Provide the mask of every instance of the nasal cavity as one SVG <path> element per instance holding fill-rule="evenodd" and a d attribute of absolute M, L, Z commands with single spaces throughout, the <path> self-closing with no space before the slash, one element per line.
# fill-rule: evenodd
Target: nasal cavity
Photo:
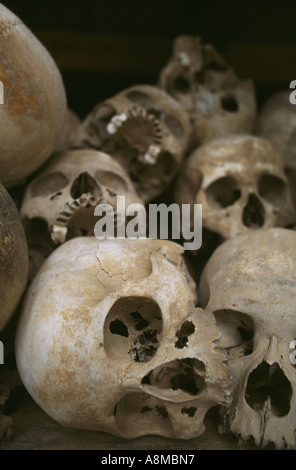
<path fill-rule="evenodd" d="M 206 370 L 203 362 L 196 359 L 187 358 L 183 359 L 179 359 L 168 362 L 149 372 L 142 380 L 142 385 L 154 386 L 159 389 L 163 389 L 184 392 L 190 395 L 199 395 L 204 390 L 206 383 L 204 378 Z"/>
<path fill-rule="evenodd" d="M 277 363 L 269 364 L 264 361 L 255 369 L 250 373 L 245 392 L 245 398 L 249 406 L 254 410 L 258 411 L 269 408 L 273 415 L 280 417 L 288 414 L 290 410 L 292 394 L 292 386 L 282 370 Z"/>
<path fill-rule="evenodd" d="M 265 213 L 264 208 L 258 197 L 254 194 L 250 194 L 248 200 L 247 204 L 243 210 L 242 221 L 245 226 L 252 229 L 256 229 L 262 227 L 265 221 Z"/>
<path fill-rule="evenodd" d="M 70 192 L 72 198 L 74 199 L 78 199 L 81 195 L 85 194 L 90 193 L 95 196 L 97 196 L 102 193 L 95 179 L 90 176 L 87 172 L 83 172 L 75 179 L 72 185 Z"/>

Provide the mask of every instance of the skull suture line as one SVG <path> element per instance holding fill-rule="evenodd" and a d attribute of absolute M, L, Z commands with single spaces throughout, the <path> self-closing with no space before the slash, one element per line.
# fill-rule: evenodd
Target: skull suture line
<path fill-rule="evenodd" d="M 228 367 L 234 383 L 234 398 L 231 407 L 223 412 L 225 428 L 240 436 L 244 440 L 253 437 L 258 446 L 264 446 L 271 442 L 278 448 L 296 448 L 296 374 L 295 367 L 290 361 L 290 344 L 296 337 L 295 307 L 296 297 L 296 235 L 294 231 L 282 228 L 272 228 L 241 234 L 223 243 L 214 253 L 208 262 L 202 275 L 199 292 L 200 305 L 213 313 L 221 333 L 217 346 L 228 352 Z"/>
<path fill-rule="evenodd" d="M 147 85 L 137 85 L 124 90 L 112 97 L 97 105 L 84 120 L 76 137 L 73 141 L 73 146 L 96 148 L 106 152 L 116 159 L 128 172 L 140 197 L 146 202 L 160 195 L 172 181 L 176 174 L 187 149 L 190 131 L 190 124 L 187 116 L 180 104 L 158 87 Z"/>
<path fill-rule="evenodd" d="M 94 227 L 97 219 L 94 215 L 95 205 L 105 202 L 115 208 L 117 195 L 125 196 L 127 205 L 134 203 L 142 203 L 141 199 L 137 196 L 129 177 L 119 164 L 107 154 L 91 149 L 83 149 L 79 150 L 70 150 L 53 156 L 41 170 L 26 188 L 21 209 L 21 214 L 27 235 L 31 261 L 31 279 L 46 257 L 56 248 L 57 244 L 62 243 L 66 240 L 77 236 L 94 234 Z"/>
<path fill-rule="evenodd" d="M 209 408 L 218 404 L 230 404 L 230 382 L 222 351 L 217 351 L 214 342 L 220 337 L 212 316 L 195 306 L 196 298 L 195 285 L 187 272 L 182 256 L 183 249 L 173 242 L 143 239 L 135 240 L 105 240 L 100 242 L 93 237 L 80 237 L 68 241 L 56 249 L 41 267 L 27 293 L 16 336 L 16 356 L 19 373 L 29 393 L 48 414 L 63 425 L 76 428 L 105 431 L 127 438 L 150 434 L 186 439 L 199 436 L 204 430 L 204 417 Z"/>
<path fill-rule="evenodd" d="M 192 125 L 191 145 L 194 147 L 230 134 L 252 133 L 256 114 L 256 102 L 254 86 L 252 80 L 239 80 L 234 71 L 221 55 L 210 45 L 202 45 L 199 37 L 181 36 L 175 40 L 173 47 L 173 55 L 168 63 L 161 72 L 159 81 L 160 87 L 177 100 L 189 115 Z"/>
<path fill-rule="evenodd" d="M 279 153 L 270 142 L 262 138 L 245 135 L 238 135 L 215 140 L 198 148 L 190 155 L 183 168 L 176 185 L 175 196 L 177 203 L 200 203 L 203 207 L 203 227 L 220 235 L 222 239 L 226 239 L 244 231 L 277 226 L 287 226 L 295 221 L 295 216 L 288 182 L 284 172 L 282 159 Z"/>

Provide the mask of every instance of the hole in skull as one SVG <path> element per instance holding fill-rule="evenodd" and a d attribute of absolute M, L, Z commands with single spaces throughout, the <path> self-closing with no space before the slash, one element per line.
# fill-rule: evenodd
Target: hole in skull
<path fill-rule="evenodd" d="M 160 389 L 164 389 L 176 391 L 176 390 L 184 392 L 190 395 L 199 395 L 205 386 L 205 381 L 203 376 L 205 375 L 205 367 L 203 363 L 197 359 L 187 358 L 185 359 L 178 359 L 164 364 L 149 372 L 142 380 L 142 385 L 155 386 Z"/>
<path fill-rule="evenodd" d="M 126 97 L 131 101 L 145 108 L 153 108 L 154 104 L 154 101 L 148 94 L 138 90 L 133 90 L 126 93 Z"/>
<path fill-rule="evenodd" d="M 139 335 L 134 343 L 133 347 L 130 349 L 129 353 L 135 362 L 147 362 L 154 356 L 158 346 L 157 334 L 157 330 L 146 329 L 143 334 Z"/>
<path fill-rule="evenodd" d="M 148 429 L 150 434 L 159 434 L 169 436 L 172 434 L 172 428 L 168 413 L 165 407 L 160 400 L 145 393 L 132 392 L 125 395 L 117 404 L 115 408 L 116 412 L 115 417 L 118 428 L 128 437 L 134 437 L 139 435 L 139 430 L 143 435 L 147 434 Z"/>
<path fill-rule="evenodd" d="M 290 410 L 290 405 L 292 394 L 292 386 L 282 370 L 277 363 L 269 364 L 264 361 L 255 369 L 250 373 L 245 392 L 245 399 L 250 407 L 255 410 L 263 410 L 265 406 L 270 406 L 271 411 L 274 415 L 279 417 L 287 415 Z"/>
<path fill-rule="evenodd" d="M 227 309 L 214 312 L 216 323 L 221 335 L 217 343 L 217 345 L 226 351 L 230 359 L 234 359 L 246 356 L 253 352 L 254 321 L 249 315 L 236 311 Z"/>
<path fill-rule="evenodd" d="M 264 225 L 265 219 L 264 220 L 265 213 L 263 205 L 255 194 L 250 194 L 248 198 L 248 202 L 243 211 L 242 217 L 242 221 L 245 226 L 252 229 L 260 228 Z"/>
<path fill-rule="evenodd" d="M 115 302 L 108 314 L 105 321 L 104 330 L 104 346 L 108 355 L 119 358 L 126 361 L 132 359 L 136 362 L 148 362 L 153 358 L 159 346 L 159 341 L 162 328 L 162 315 L 159 307 L 153 299 L 142 297 L 123 297 Z"/>
<path fill-rule="evenodd" d="M 190 90 L 190 84 L 188 80 L 181 76 L 178 76 L 174 81 L 174 86 L 173 84 L 174 89 L 182 93 L 188 93 Z"/>
<path fill-rule="evenodd" d="M 235 203 L 241 196 L 241 191 L 237 187 L 237 182 L 234 177 L 229 176 L 225 176 L 213 182 L 206 190 L 207 201 L 210 206 L 218 209 L 225 208 Z"/>
<path fill-rule="evenodd" d="M 131 316 L 135 321 L 135 327 L 137 331 L 141 330 L 149 326 L 149 322 L 143 318 L 143 317 L 140 312 L 136 311 L 135 312 L 131 312 Z"/>
<path fill-rule="evenodd" d="M 75 179 L 71 187 L 70 194 L 73 199 L 77 199 L 84 194 L 90 193 L 95 196 L 99 197 L 102 193 L 101 189 L 99 188 L 98 184 L 94 178 L 90 176 L 87 172 L 83 172 Z"/>
<path fill-rule="evenodd" d="M 55 172 L 50 174 L 42 176 L 34 181 L 31 186 L 31 191 L 32 197 L 45 196 L 51 195 L 57 192 L 66 186 L 68 182 L 67 178 L 60 172 Z"/>
<path fill-rule="evenodd" d="M 110 194 L 110 189 L 112 192 L 112 190 L 119 194 L 123 194 L 125 193 L 127 189 L 127 185 L 123 178 L 117 174 L 109 171 L 107 171 L 100 170 L 96 172 L 95 176 L 99 183 L 108 188 Z"/>
<path fill-rule="evenodd" d="M 276 206 L 280 206 L 284 204 L 287 200 L 287 186 L 285 182 L 281 179 L 279 177 L 268 174 L 263 174 L 260 178 L 258 184 L 258 189 L 260 196 L 270 203 Z"/>
<path fill-rule="evenodd" d="M 194 333 L 195 329 L 195 325 L 190 321 L 185 321 L 177 332 L 176 335 L 178 339 L 179 340 L 175 343 L 175 347 L 178 349 L 182 349 L 187 346 L 188 341 L 188 337 Z"/>
<path fill-rule="evenodd" d="M 164 121 L 170 132 L 178 138 L 182 138 L 184 135 L 184 130 L 182 125 L 178 119 L 171 115 L 167 115 Z"/>
<path fill-rule="evenodd" d="M 123 336 L 124 337 L 128 337 L 129 335 L 127 326 L 120 320 L 118 319 L 111 322 L 109 328 L 111 333 L 117 335 Z"/>
<path fill-rule="evenodd" d="M 197 410 L 195 407 L 184 407 L 181 409 L 181 413 L 185 414 L 189 417 L 194 417 L 195 414 Z"/>
<path fill-rule="evenodd" d="M 221 104 L 223 109 L 230 112 L 237 112 L 239 108 L 237 100 L 232 96 L 225 96 L 221 98 Z"/>

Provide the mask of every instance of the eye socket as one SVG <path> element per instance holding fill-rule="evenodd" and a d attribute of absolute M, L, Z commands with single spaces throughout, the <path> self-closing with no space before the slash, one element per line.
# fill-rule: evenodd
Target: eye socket
<path fill-rule="evenodd" d="M 149 362 L 154 356 L 159 346 L 159 338 L 162 331 L 162 316 L 161 311 L 156 302 L 151 299 L 143 297 L 125 297 L 116 301 L 110 310 L 106 318 L 104 326 L 104 347 L 108 355 L 122 361 Z"/>
<path fill-rule="evenodd" d="M 106 187 L 117 192 L 118 193 L 122 193 L 126 191 L 127 189 L 127 185 L 123 178 L 116 174 L 108 171 L 102 171 L 100 170 L 96 172 L 96 180 L 98 180 L 100 184 L 101 184 Z"/>
<path fill-rule="evenodd" d="M 154 104 L 154 102 L 152 98 L 146 93 L 139 90 L 132 90 L 127 93 L 126 92 L 126 97 L 131 101 L 137 104 L 142 107 L 147 108 L 153 108 Z"/>
<path fill-rule="evenodd" d="M 230 112 L 237 112 L 239 108 L 238 102 L 237 102 L 236 98 L 230 95 L 228 95 L 223 97 L 222 97 L 220 101 L 221 101 L 221 105 L 224 110 Z"/>
<path fill-rule="evenodd" d="M 258 189 L 260 196 L 270 203 L 276 206 L 280 206 L 287 201 L 287 183 L 277 176 L 269 174 L 264 174 L 260 176 L 258 183 Z"/>
<path fill-rule="evenodd" d="M 184 94 L 189 92 L 191 87 L 189 81 L 184 78 L 185 77 L 179 76 L 174 80 L 173 87 L 174 89 L 179 92 L 184 93 Z"/>
<path fill-rule="evenodd" d="M 165 118 L 165 123 L 168 128 L 172 134 L 176 136 L 178 138 L 182 138 L 184 135 L 184 129 L 179 120 L 177 120 L 174 116 L 170 115 L 167 115 Z"/>
<path fill-rule="evenodd" d="M 226 351 L 230 359 L 235 359 L 249 355 L 253 352 L 253 339 L 255 326 L 253 320 L 249 315 L 236 311 L 228 309 L 220 310 L 213 312 L 217 326 L 220 332 L 221 336 L 217 343 L 217 345 Z"/>
<path fill-rule="evenodd" d="M 67 177 L 60 172 L 54 172 L 47 175 L 42 176 L 32 183 L 31 187 L 31 191 L 32 197 L 45 196 L 52 194 L 56 192 L 65 187 L 68 183 Z"/>
<path fill-rule="evenodd" d="M 237 186 L 237 182 L 234 177 L 230 176 L 226 176 L 220 178 L 211 184 L 206 190 L 206 195 L 209 206 L 215 209 L 219 209 L 228 207 L 235 203 L 241 196 L 241 192 Z"/>

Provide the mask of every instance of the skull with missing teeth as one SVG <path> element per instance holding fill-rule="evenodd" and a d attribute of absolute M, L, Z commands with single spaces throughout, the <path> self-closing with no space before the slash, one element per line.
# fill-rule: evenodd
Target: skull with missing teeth
<path fill-rule="evenodd" d="M 189 115 L 192 123 L 192 145 L 197 146 L 228 134 L 247 133 L 252 132 L 256 115 L 256 102 L 254 86 L 251 80 L 240 80 L 225 59 L 210 45 L 202 45 L 199 37 L 181 36 L 175 40 L 173 48 L 173 55 L 161 72 L 159 81 L 160 87 L 179 102 Z"/>
<path fill-rule="evenodd" d="M 294 231 L 282 228 L 274 228 L 241 234 L 220 245 L 208 262 L 202 275 L 199 292 L 200 304 L 213 313 L 222 335 L 216 346 L 226 350 L 229 356 L 228 365 L 234 384 L 234 398 L 230 409 L 223 410 L 224 426 L 246 441 L 252 436 L 258 446 L 264 446 L 271 442 L 278 448 L 296 448 L 296 381 L 295 358 L 296 331 L 295 312 L 296 286 L 296 235 Z"/>
<path fill-rule="evenodd" d="M 178 203 L 202 204 L 203 210 L 203 227 L 211 232 L 217 233 L 222 239 L 226 239 L 244 231 L 277 226 L 286 226 L 293 223 L 295 217 L 288 182 L 284 172 L 282 159 L 280 154 L 268 140 L 252 136 L 244 135 L 242 136 L 233 136 L 213 141 L 200 147 L 191 154 L 185 164 L 176 186 L 175 196 Z"/>
<path fill-rule="evenodd" d="M 175 176 L 186 151 L 190 132 L 190 125 L 186 114 L 179 104 L 162 90 L 156 87 L 148 85 L 138 85 L 124 90 L 96 106 L 86 118 L 82 124 L 73 145 L 77 147 L 86 147 L 97 148 L 110 154 L 122 164 L 129 174 L 139 195 L 146 202 L 160 195 L 169 184 Z"/>
<path fill-rule="evenodd" d="M 143 203 L 136 194 L 133 186 L 127 174 L 118 163 L 107 154 L 91 149 L 69 151 L 54 155 L 27 187 L 25 192 L 21 210 L 21 214 L 27 235 L 30 251 L 32 274 L 36 271 L 45 258 L 55 249 L 56 245 L 72 238 L 83 235 L 93 235 L 97 218 L 94 214 L 95 206 L 101 203 L 107 203 L 114 207 L 114 212 L 116 217 L 116 210 L 117 196 L 125 196 L 125 202 L 127 206 L 134 203 Z"/>
<path fill-rule="evenodd" d="M 173 242 L 144 239 L 105 240 L 100 242 L 93 237 L 80 237 L 68 241 L 56 249 L 45 262 L 32 283 L 27 294 L 17 331 L 16 350 L 18 369 L 25 386 L 37 403 L 53 418 L 64 425 L 76 428 L 103 431 L 129 438 L 152 434 L 173 438 L 189 439 L 200 435 L 204 430 L 204 418 L 207 411 L 219 403 L 229 406 L 231 397 L 230 381 L 223 351 L 216 350 L 215 342 L 220 335 L 211 315 L 195 306 L 196 298 L 195 285 L 187 272 L 182 255 L 183 249 Z"/>

